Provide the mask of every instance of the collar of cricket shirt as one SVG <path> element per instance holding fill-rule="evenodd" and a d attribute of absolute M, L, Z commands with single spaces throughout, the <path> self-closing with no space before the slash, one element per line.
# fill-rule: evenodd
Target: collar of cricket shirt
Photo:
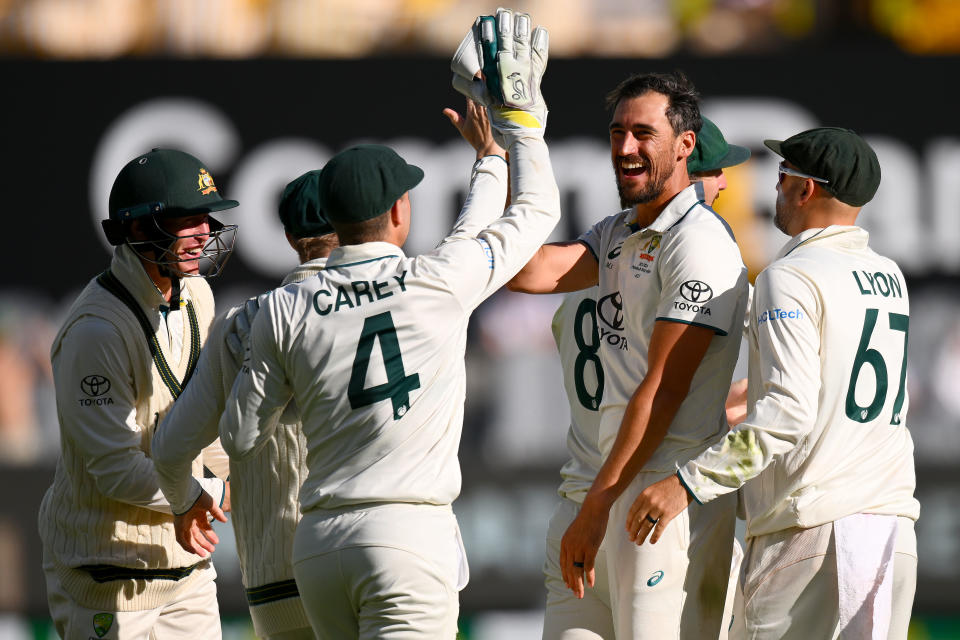
<path fill-rule="evenodd" d="M 167 307 L 168 303 L 155 284 L 147 274 L 140 259 L 134 250 L 124 243 L 116 248 L 111 263 L 110 270 L 114 275 L 145 309 L 153 309 L 158 311 L 163 307 Z M 181 307 L 190 297 L 186 286 L 181 286 Z"/>
<path fill-rule="evenodd" d="M 868 232 L 860 227 L 853 226 L 832 225 L 824 228 L 813 228 L 805 230 L 790 239 L 779 252 L 775 259 L 784 257 L 802 246 L 815 242 L 819 243 L 826 241 L 835 246 L 848 246 L 858 248 L 867 246 L 869 238 Z"/>
<path fill-rule="evenodd" d="M 350 245 L 339 247 L 333 250 L 327 259 L 325 268 L 343 267 L 393 257 L 406 257 L 401 248 L 391 243 L 383 242 L 369 242 L 357 245 Z"/>
<path fill-rule="evenodd" d="M 695 186 L 691 184 L 676 195 L 664 208 L 657 217 L 645 230 L 657 233 L 664 233 L 683 219 L 690 210 L 700 202 Z M 627 216 L 626 223 L 634 232 L 644 230 L 636 224 L 636 209 L 634 208 Z"/>
<path fill-rule="evenodd" d="M 282 286 L 295 282 L 300 282 L 318 273 L 323 270 L 327 261 L 326 257 L 314 259 L 301 264 L 289 272 L 284 278 L 282 282 Z"/>

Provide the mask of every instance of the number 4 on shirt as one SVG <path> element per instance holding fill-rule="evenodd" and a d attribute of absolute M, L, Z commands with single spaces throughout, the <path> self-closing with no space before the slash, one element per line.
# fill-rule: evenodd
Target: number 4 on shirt
<path fill-rule="evenodd" d="M 409 393 L 420 387 L 418 374 L 406 375 L 394 323 L 390 311 L 365 318 L 362 328 L 348 386 L 348 398 L 353 409 L 364 407 L 387 399 L 391 399 L 395 420 L 400 419 L 409 410 L 410 404 Z M 378 339 L 386 371 L 387 382 L 368 388 L 364 387 L 374 342 Z"/>

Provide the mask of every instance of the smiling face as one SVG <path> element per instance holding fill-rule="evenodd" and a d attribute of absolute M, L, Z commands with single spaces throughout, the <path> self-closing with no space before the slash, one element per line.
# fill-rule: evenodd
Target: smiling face
<path fill-rule="evenodd" d="M 649 91 L 637 97 L 623 99 L 617 104 L 609 130 L 610 134 L 611 156 L 622 208 L 653 202 L 662 196 L 667 183 L 673 175 L 678 165 L 678 139 L 666 115 L 669 102 L 667 96 L 654 91 Z"/>
<path fill-rule="evenodd" d="M 166 219 L 158 221 L 159 226 L 167 233 L 177 237 L 167 249 L 161 260 L 171 262 L 172 270 L 177 271 L 184 275 L 195 275 L 199 273 L 199 259 L 202 255 L 202 251 L 210 237 L 210 228 L 207 213 L 187 217 Z"/>

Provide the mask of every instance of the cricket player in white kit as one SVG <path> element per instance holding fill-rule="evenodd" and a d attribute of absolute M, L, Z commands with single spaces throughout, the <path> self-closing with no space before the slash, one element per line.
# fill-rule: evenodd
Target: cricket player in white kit
<path fill-rule="evenodd" d="M 296 580 L 311 624 L 320 638 L 454 638 L 457 629 L 458 591 L 467 581 L 466 559 L 451 504 L 461 488 L 457 453 L 462 425 L 465 386 L 464 357 L 467 324 L 472 310 L 513 276 L 544 241 L 559 219 L 559 197 L 543 135 L 547 112 L 538 90 L 547 55 L 546 31 L 531 31 L 529 15 L 500 11 L 477 30 L 476 48 L 494 45 L 496 77 L 486 81 L 506 87 L 508 74 L 518 73 L 521 82 L 510 81 L 506 103 L 492 97 L 481 79 L 471 94 L 485 101 L 493 127 L 509 152 L 512 204 L 503 212 L 504 187 L 486 207 L 470 207 L 443 243 L 432 252 L 410 259 L 401 251 L 411 220 L 409 191 L 424 175 L 385 146 L 363 145 L 342 151 L 322 169 L 320 202 L 342 241 L 318 276 L 274 292 L 263 303 L 250 332 L 250 356 L 237 380 L 219 429 L 225 450 L 237 460 L 249 456 L 270 433 L 291 397 L 299 408 L 308 445 L 309 474 L 300 494 L 303 516 L 297 530 L 293 557 Z M 508 168 L 499 157 L 481 161 L 504 186 Z"/>
<path fill-rule="evenodd" d="M 306 444 L 295 406 L 289 408 L 267 442 L 252 456 L 243 461 L 230 460 L 231 496 L 234 531 L 251 618 L 257 637 L 273 640 L 312 640 L 314 634 L 305 613 L 295 584 L 291 559 L 295 529 L 299 519 L 299 489 L 306 476 Z M 218 425 L 247 346 L 237 330 L 248 329 L 258 305 L 255 298 L 217 318 L 202 353 L 192 383 L 156 431 L 153 438 L 153 457 L 161 488 L 173 506 L 177 538 L 185 550 L 204 556 L 213 551 L 218 539 L 208 521 L 208 513 L 221 521 L 226 519 L 211 498 L 191 476 L 184 462 L 218 438 Z M 300 258 L 300 264 L 283 279 L 283 285 L 302 281 L 322 271 L 328 254 L 338 243 L 332 227 L 319 208 L 319 171 L 309 171 L 285 186 L 278 212 L 288 241 Z"/>
<path fill-rule="evenodd" d="M 630 495 L 674 472 L 676 464 L 696 456 L 727 430 L 723 407 L 738 352 L 747 291 L 747 274 L 729 226 L 702 202 L 702 184 L 691 185 L 686 168 L 701 122 L 696 91 L 682 74 L 647 74 L 626 79 L 607 97 L 613 116 L 610 126 L 611 154 L 624 211 L 600 221 L 575 243 L 547 244 L 511 283 L 511 289 L 533 293 L 576 290 L 599 283 L 597 307 L 601 359 L 605 381 L 601 404 L 598 447 L 604 459 L 578 514 L 561 540 L 560 566 L 565 582 L 579 598 L 584 596 L 584 576 L 591 587 L 595 582 L 594 561 L 605 534 L 614 628 L 618 637 L 651 638 L 702 638 L 719 636 L 731 559 L 735 516 L 733 499 L 694 511 L 670 543 L 654 553 L 638 552 L 621 527 L 607 528 L 608 519 L 620 523 L 630 502 L 618 498 L 630 487 Z"/>
<path fill-rule="evenodd" d="M 775 225 L 791 237 L 775 261 L 758 276 L 750 319 L 749 416 L 721 441 L 678 469 L 678 473 L 639 494 L 623 524 L 640 544 L 651 530 L 648 519 L 659 520 L 649 540 L 656 543 L 691 500 L 707 505 L 742 486 L 747 522 L 748 545 L 742 580 L 745 612 L 730 637 L 765 638 L 906 638 L 916 581 L 916 540 L 912 525 L 920 513 L 916 498 L 912 440 L 905 421 L 908 404 L 906 378 L 909 305 L 904 278 L 897 264 L 868 248 L 868 233 L 854 224 L 861 207 L 873 198 L 881 178 L 876 154 L 859 135 L 847 129 L 821 128 L 803 132 L 783 141 L 766 141 L 767 146 L 785 159 L 780 166 Z"/>
<path fill-rule="evenodd" d="M 97 637 L 112 640 L 220 638 L 214 567 L 208 558 L 184 551 L 175 542 L 172 507 L 160 490 L 151 455 L 151 438 L 157 426 L 189 383 L 214 313 L 213 296 L 203 276 L 218 272 L 231 248 L 235 226 L 225 227 L 208 214 L 237 206 L 237 201 L 223 199 L 206 167 L 195 157 L 177 150 L 155 149 L 130 161 L 119 173 L 110 192 L 109 219 L 102 223 L 108 239 L 116 248 L 109 269 L 88 284 L 73 305 L 51 348 L 62 449 L 54 480 L 39 508 L 39 524 L 50 613 L 59 636 L 70 639 Z M 216 443 L 181 460 L 186 473 L 219 503 L 226 493 L 227 457 Z M 205 466 L 219 477 L 203 478 Z"/>
<path fill-rule="evenodd" d="M 570 457 L 561 470 L 562 482 L 558 491 L 561 497 L 548 528 L 544 569 L 547 597 L 543 635 L 544 640 L 613 640 L 614 628 L 605 546 L 601 545 L 595 560 L 595 586 L 584 591 L 583 598 L 578 598 L 564 583 L 559 561 L 562 536 L 574 519 L 603 462 L 599 449 L 600 405 L 603 395 L 605 379 L 600 356 L 600 326 L 597 314 L 598 286 L 567 294 L 554 316 L 551 327 L 559 351 L 564 382 L 571 418 L 567 441 Z M 705 205 L 711 206 L 727 185 L 722 169 L 745 162 L 750 157 L 750 149 L 728 144 L 715 124 L 704 117 L 694 150 L 687 160 L 687 169 L 692 181 L 699 181 L 703 188 Z M 725 634 L 729 612 L 721 626 Z M 728 589 L 727 600 L 733 602 Z"/>

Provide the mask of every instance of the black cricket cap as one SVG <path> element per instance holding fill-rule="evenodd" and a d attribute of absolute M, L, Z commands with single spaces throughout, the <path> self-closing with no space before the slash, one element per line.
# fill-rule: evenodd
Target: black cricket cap
<path fill-rule="evenodd" d="M 827 180 L 827 184 L 820 184 L 829 193 L 842 202 L 855 207 L 863 206 L 873 198 L 880 184 L 881 171 L 878 159 L 874 151 L 861 136 L 849 129 L 830 127 L 821 127 L 801 132 L 783 141 L 764 140 L 766 146 L 805 173 Z"/>

